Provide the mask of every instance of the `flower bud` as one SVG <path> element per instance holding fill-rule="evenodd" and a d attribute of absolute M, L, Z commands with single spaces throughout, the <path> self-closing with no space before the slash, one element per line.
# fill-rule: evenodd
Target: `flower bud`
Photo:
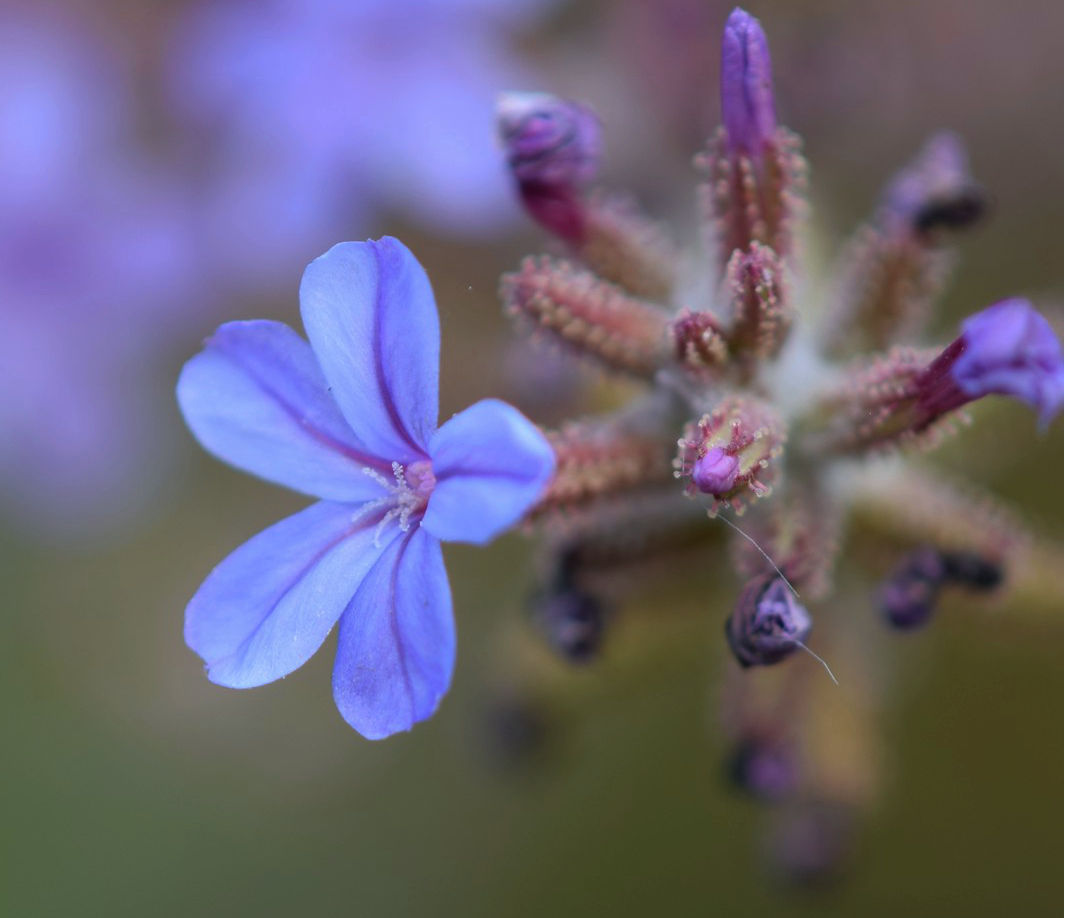
<path fill-rule="evenodd" d="M 782 425 L 774 413 L 763 403 L 749 398 L 734 396 L 725 399 L 713 412 L 686 426 L 674 464 L 676 477 L 689 477 L 687 494 L 705 493 L 715 498 L 711 514 L 724 504 L 742 512 L 748 493 L 760 498 L 770 493 L 775 470 L 771 462 L 780 455 L 784 438 Z"/>
<path fill-rule="evenodd" d="M 554 186 L 582 187 L 593 180 L 597 174 L 601 149 L 600 125 L 594 113 L 585 106 L 544 93 L 511 92 L 501 94 L 497 102 L 497 120 L 509 167 L 520 184 L 537 183 Z"/>
<path fill-rule="evenodd" d="M 735 483 L 739 470 L 739 460 L 716 445 L 696 460 L 692 470 L 692 481 L 699 490 L 705 493 L 721 494 L 730 491 Z"/>
<path fill-rule="evenodd" d="M 728 18 L 723 35 L 721 59 L 721 101 L 722 117 L 730 148 L 757 157 L 776 131 L 776 117 L 772 88 L 771 63 L 766 36 L 758 20 L 736 7 Z"/>
<path fill-rule="evenodd" d="M 1063 401 L 1063 361 L 1061 345 L 1047 321 L 1024 299 L 1014 298 L 996 303 L 962 322 L 962 334 L 935 359 L 917 381 L 918 401 L 924 426 L 944 413 L 988 394 L 1006 395 L 1027 403 L 1037 411 L 1041 428 L 1045 427 L 1060 409 Z"/>
<path fill-rule="evenodd" d="M 517 182 L 522 201 L 530 215 L 550 231 L 573 244 L 582 242 L 586 232 L 586 209 L 581 190 L 595 177 L 599 167 L 600 145 L 599 124 L 594 114 L 583 106 L 545 93 L 504 93 L 497 102 L 497 120 L 509 167 Z"/>
<path fill-rule="evenodd" d="M 941 587 L 946 579 L 947 571 L 943 556 L 933 548 L 925 547 L 908 554 L 880 587 L 878 601 L 879 609 L 889 624 L 901 630 L 909 630 L 923 626 L 931 618 Z"/>
<path fill-rule="evenodd" d="M 535 617 L 540 628 L 550 645 L 558 654 L 571 663 L 584 664 L 595 658 L 601 647 L 605 628 L 606 614 L 603 603 L 595 596 L 569 585 L 564 585 L 539 599 L 536 604 Z"/>
<path fill-rule="evenodd" d="M 978 220 L 987 208 L 984 193 L 970 176 L 965 149 L 957 136 L 949 132 L 941 132 L 930 139 L 915 161 L 899 173 L 885 190 L 881 218 L 884 223 L 921 234 L 931 233 L 939 229 L 963 229 Z"/>
<path fill-rule="evenodd" d="M 731 302 L 733 321 L 729 334 L 729 343 L 732 350 L 759 360 L 769 359 L 777 354 L 786 338 L 792 318 L 782 259 L 771 249 L 754 241 L 746 251 L 735 250 L 726 267 L 726 281 Z"/>
<path fill-rule="evenodd" d="M 784 579 L 779 574 L 771 573 L 754 578 L 745 586 L 725 628 L 728 644 L 741 666 L 768 665 L 778 662 L 788 656 L 806 641 L 812 626 L 808 611 L 799 602 Z"/>
<path fill-rule="evenodd" d="M 799 769 L 794 750 L 788 745 L 779 741 L 775 742 L 761 737 L 748 737 L 739 743 L 732 755 L 728 764 L 729 777 L 737 787 L 759 800 L 774 802 L 787 798 L 797 789 L 799 781 Z"/>
<path fill-rule="evenodd" d="M 501 294 L 505 309 L 514 316 L 527 320 L 540 336 L 560 345 L 563 349 L 592 359 L 606 369 L 651 379 L 668 356 L 668 312 L 652 303 L 633 297 L 589 271 L 568 262 L 543 257 L 525 259 L 519 271 L 504 276 L 501 283 Z"/>
<path fill-rule="evenodd" d="M 767 847 L 768 865 L 777 880 L 796 886 L 814 886 L 832 882 L 838 878 L 851 854 L 854 840 L 854 813 L 846 804 L 826 800 L 810 800 L 780 813 L 769 837 Z"/>
<path fill-rule="evenodd" d="M 946 580 L 976 591 L 991 591 L 1001 584 L 1004 575 L 1001 565 L 974 552 L 961 551 L 944 553 L 942 557 Z"/>

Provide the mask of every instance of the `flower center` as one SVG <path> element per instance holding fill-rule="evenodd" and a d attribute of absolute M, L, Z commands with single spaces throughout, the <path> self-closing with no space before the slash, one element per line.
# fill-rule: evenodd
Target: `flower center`
<path fill-rule="evenodd" d="M 363 468 L 364 473 L 382 485 L 389 492 L 380 498 L 368 502 L 360 508 L 359 517 L 381 508 L 388 508 L 378 523 L 374 536 L 374 546 L 379 547 L 382 533 L 392 520 L 398 520 L 399 529 L 403 532 L 409 531 L 413 515 L 423 512 L 436 482 L 429 460 L 420 460 L 409 464 L 406 468 L 399 462 L 392 462 L 393 482 L 373 468 Z"/>

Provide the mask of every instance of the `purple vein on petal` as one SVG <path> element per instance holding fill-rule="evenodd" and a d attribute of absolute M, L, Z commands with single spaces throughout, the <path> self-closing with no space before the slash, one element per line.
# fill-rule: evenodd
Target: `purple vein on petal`
<path fill-rule="evenodd" d="M 336 547 L 357 533 L 377 525 L 385 514 L 383 508 L 381 514 L 357 514 L 350 527 L 323 545 L 291 578 L 289 582 L 266 611 L 258 624 L 227 658 L 237 657 L 244 652 L 263 624 L 298 584 Z M 358 587 L 357 583 L 352 592 Z"/>
<path fill-rule="evenodd" d="M 215 346 L 225 357 L 242 370 L 255 385 L 280 407 L 315 440 L 330 449 L 343 454 L 362 466 L 371 467 L 390 474 L 391 462 L 355 449 L 349 444 L 330 436 L 310 421 L 305 412 L 301 411 L 284 398 L 261 374 L 256 373 L 251 362 L 243 360 L 234 349 L 228 348 L 213 339 L 208 339 L 207 344 Z"/>
<path fill-rule="evenodd" d="M 384 369 L 384 362 L 382 350 L 382 327 L 381 317 L 383 313 L 382 282 L 385 271 L 378 246 L 374 245 L 372 249 L 377 267 L 372 337 L 375 375 L 383 398 L 385 408 L 394 428 L 417 454 L 425 455 L 425 447 L 419 445 L 397 410 L 396 403 L 389 379 Z"/>

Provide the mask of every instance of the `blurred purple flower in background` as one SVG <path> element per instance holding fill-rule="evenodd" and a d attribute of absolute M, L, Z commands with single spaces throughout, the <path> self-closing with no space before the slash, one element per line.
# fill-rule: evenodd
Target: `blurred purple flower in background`
<path fill-rule="evenodd" d="M 176 108 L 194 129 L 190 155 L 204 172 L 199 189 L 207 238 L 227 277 L 250 281 L 283 278 L 338 236 L 366 229 L 380 211 L 394 211 L 429 228 L 483 235 L 517 216 L 503 166 L 494 147 L 493 101 L 496 91 L 524 77 L 502 40 L 545 5 L 541 0 L 459 0 L 450 4 L 428 0 L 346 3 L 333 0 L 248 2 L 232 1 L 191 7 L 171 47 L 170 84 Z"/>
<path fill-rule="evenodd" d="M 538 498 L 554 471 L 554 451 L 536 427 L 512 407 L 496 400 L 482 400 L 437 428 L 439 324 L 430 282 L 412 254 L 394 238 L 376 242 L 339 244 L 307 267 L 300 290 L 301 310 L 310 345 L 282 323 L 262 321 L 225 324 L 187 365 L 178 384 L 178 398 L 190 428 L 206 448 L 231 464 L 322 500 L 251 539 L 214 570 L 187 606 L 186 642 L 206 660 L 211 681 L 236 689 L 258 686 L 283 677 L 307 661 L 339 620 L 339 648 L 333 679 L 334 697 L 345 720 L 373 740 L 410 728 L 433 713 L 450 682 L 455 646 L 450 592 L 439 540 L 485 543 L 520 519 Z"/>
<path fill-rule="evenodd" d="M 121 55 L 82 24 L 56 15 L 28 15 L 0 8 L 0 394 L 0 506 L 47 531 L 76 529 L 86 521 L 123 514 L 129 496 L 154 476 L 159 452 L 150 395 L 150 357 L 198 303 L 191 225 L 174 180 L 137 150 L 129 121 L 129 86 Z"/>
<path fill-rule="evenodd" d="M 221 289 L 260 293 L 287 282 L 315 254 L 380 211 L 394 211 L 448 231 L 488 231 L 516 213 L 493 142 L 493 99 L 504 83 L 525 78 L 503 40 L 545 6 L 542 0 L 372 3 L 276 1 L 258 4 L 235 2 L 177 6 L 164 18 L 116 20 L 93 8 L 0 4 L 0 480 L 0 509 L 43 533 L 81 536 L 103 521 L 129 519 L 164 477 L 171 453 L 165 412 L 164 359 L 215 308 Z M 171 56 L 142 53 L 157 39 Z"/>

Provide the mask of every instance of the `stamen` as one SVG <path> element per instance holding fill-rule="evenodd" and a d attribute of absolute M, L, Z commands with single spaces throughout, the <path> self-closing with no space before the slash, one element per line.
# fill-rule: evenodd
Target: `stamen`
<path fill-rule="evenodd" d="M 387 489 L 388 494 L 368 502 L 360 507 L 353 520 L 359 519 L 371 512 L 382 507 L 390 507 L 378 523 L 374 533 L 373 546 L 379 549 L 384 531 L 390 522 L 398 519 L 399 530 L 404 533 L 410 531 L 412 514 L 424 507 L 428 496 L 412 488 L 407 480 L 404 466 L 396 460 L 391 465 L 395 483 L 390 482 L 379 471 L 369 468 L 363 468 L 363 472 Z"/>

